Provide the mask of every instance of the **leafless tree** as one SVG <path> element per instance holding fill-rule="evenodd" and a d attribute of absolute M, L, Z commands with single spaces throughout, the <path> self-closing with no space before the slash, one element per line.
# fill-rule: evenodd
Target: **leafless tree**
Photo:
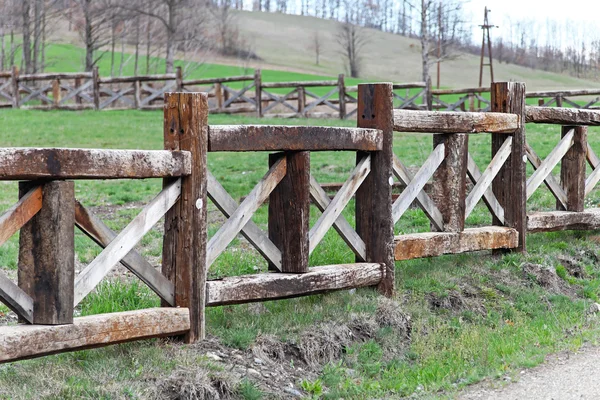
<path fill-rule="evenodd" d="M 310 49 L 314 51 L 315 57 L 315 62 L 318 67 L 320 64 L 320 57 L 322 50 L 321 35 L 319 31 L 315 31 L 312 36 L 311 41 Z"/>
<path fill-rule="evenodd" d="M 341 53 L 345 60 L 347 69 L 350 76 L 355 78 L 360 76 L 361 70 L 362 53 L 366 44 L 369 42 L 369 37 L 365 29 L 349 22 L 340 23 L 336 36 L 336 39 Z"/>

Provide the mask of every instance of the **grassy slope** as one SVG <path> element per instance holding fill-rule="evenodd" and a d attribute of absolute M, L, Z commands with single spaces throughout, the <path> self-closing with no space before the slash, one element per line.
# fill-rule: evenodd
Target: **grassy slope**
<path fill-rule="evenodd" d="M 389 398 L 417 393 L 435 395 L 440 390 L 450 394 L 458 388 L 486 377 L 498 377 L 540 362 L 545 354 L 566 348 L 576 348 L 585 341 L 597 339 L 596 324 L 583 316 L 590 301 L 597 301 L 600 294 L 600 263 L 592 257 L 584 257 L 581 263 L 588 277 L 579 279 L 567 275 L 572 296 L 547 290 L 537 284 L 535 278 L 521 272 L 521 264 L 528 260 L 556 269 L 559 265 L 558 256 L 599 253 L 597 241 L 591 233 L 563 232 L 559 233 L 530 235 L 528 256 L 508 255 L 497 259 L 481 254 L 452 256 L 398 263 L 398 292 L 396 298 L 413 318 L 413 331 L 411 344 L 401 351 L 385 329 L 372 340 L 352 345 L 342 359 L 325 367 L 319 384 L 327 388 L 329 398 Z M 41 397 L 40 393 L 66 398 L 144 398 L 144 388 L 179 368 L 212 368 L 195 348 L 138 343 L 119 347 L 57 356 L 0 367 L 0 398 L 18 398 Z M 0 135 L 0 146 L 55 146 L 159 149 L 161 145 L 161 114 L 157 112 L 86 112 L 78 113 L 46 112 L 18 111 L 0 113 L 0 126 L 11 126 L 11 135 Z M 227 345 L 244 349 L 251 345 L 259 333 L 273 334 L 284 340 L 294 340 L 305 330 L 325 321 L 347 322 L 352 313 L 375 313 L 378 299 L 371 290 L 359 290 L 355 296 L 345 292 L 330 295 L 266 303 L 262 313 L 247 305 L 209 309 L 208 331 Z M 112 228 L 121 229 L 160 188 L 159 180 L 141 181 L 77 182 L 77 197 L 102 215 Z M 245 195 L 267 170 L 266 154 L 223 154 L 209 155 L 209 165 L 213 173 L 235 197 Z M 84 314 L 152 306 L 158 300 L 142 286 L 129 287 L 110 283 L 81 305 Z M 248 273 L 265 269 L 265 263 L 239 240 L 211 268 L 210 277 Z M 340 152 L 312 154 L 312 170 L 320 182 L 345 179 L 353 164 L 353 155 Z M 407 165 L 419 166 L 430 150 L 430 135 L 398 135 L 395 151 Z M 352 256 L 335 232 L 330 232 L 311 258 L 312 265 L 351 262 Z M 528 138 L 542 157 L 546 157 L 559 137 L 557 130 L 539 126 L 528 126 Z M 427 218 L 419 210 L 409 210 L 396 227 L 398 233 L 428 230 Z M 160 263 L 160 232 L 154 230 L 144 239 L 138 249 L 154 263 Z M 470 141 L 470 149 L 481 168 L 489 159 L 489 137 L 475 134 Z M 0 267 L 15 272 L 17 237 L 0 249 Z M 432 306 L 467 290 L 477 303 L 475 308 Z M 86 264 L 98 253 L 98 248 L 77 233 L 76 246 L 79 261 Z M 529 203 L 529 209 L 551 209 L 554 203 L 546 191 L 541 189 Z M 16 184 L 7 183 L 0 192 L 0 210 L 5 210 L 16 198 Z M 242 117 L 211 116 L 211 123 L 274 123 L 268 119 L 258 120 Z M 469 225 L 488 224 L 490 217 L 483 207 L 478 207 L 468 221 Z M 340 125 L 340 121 L 280 120 L 276 123 Z M 221 222 L 215 209 L 210 208 L 210 234 L 214 234 Z M 264 228 L 267 218 L 264 206 L 254 220 Z M 593 147 L 600 147 L 600 139 L 592 134 L 588 136 Z M 588 202 L 596 205 L 600 199 L 594 191 Z M 352 222 L 352 204 L 344 214 Z M 312 209 L 311 225 L 320 214 Z M 103 212 L 112 205 L 122 205 L 109 213 Z M 355 370 L 357 375 L 348 375 L 347 368 Z"/>

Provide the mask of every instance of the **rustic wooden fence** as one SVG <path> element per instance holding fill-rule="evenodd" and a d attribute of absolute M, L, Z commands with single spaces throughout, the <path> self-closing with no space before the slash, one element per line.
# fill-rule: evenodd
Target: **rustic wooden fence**
<path fill-rule="evenodd" d="M 527 93 L 527 98 L 538 98 L 538 106 L 547 107 L 553 106 L 557 107 L 561 107 L 565 106 L 580 109 L 600 109 L 600 89 L 587 89 L 583 90 L 577 90 L 547 91 L 531 92 Z"/>

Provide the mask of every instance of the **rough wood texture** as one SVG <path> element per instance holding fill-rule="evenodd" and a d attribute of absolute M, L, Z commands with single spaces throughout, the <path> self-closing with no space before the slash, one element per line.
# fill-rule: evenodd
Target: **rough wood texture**
<path fill-rule="evenodd" d="M 209 151 L 320 151 L 353 150 L 374 151 L 382 149 L 382 134 L 379 130 L 369 129 L 326 127 L 295 126 L 244 125 L 224 125 L 220 126 L 211 126 L 209 132 Z"/>
<path fill-rule="evenodd" d="M 254 80 L 255 92 L 256 114 L 257 117 L 261 118 L 263 113 L 262 108 L 262 77 L 260 68 L 255 70 Z"/>
<path fill-rule="evenodd" d="M 187 80 L 183 81 L 183 86 L 187 86 L 200 85 L 231 82 L 247 81 L 251 81 L 254 79 L 255 75 L 245 75 L 243 76 L 235 76 L 220 78 L 211 78 L 191 80 Z"/>
<path fill-rule="evenodd" d="M 186 307 L 190 309 L 190 329 L 185 338 L 188 344 L 205 338 L 205 311 L 202 302 L 205 295 L 205 283 L 208 270 L 207 257 L 207 190 L 208 106 L 208 96 L 204 93 L 167 93 L 165 97 L 164 118 L 164 142 L 166 150 L 183 150 L 191 152 L 192 175 L 182 178 L 181 198 L 177 205 L 165 215 L 165 232 L 163 246 L 163 274 L 175 284 L 175 302 L 178 307 Z"/>
<path fill-rule="evenodd" d="M 221 280 L 207 282 L 207 289 L 206 306 L 214 306 L 272 300 L 353 288 L 378 285 L 384 278 L 384 267 L 377 263 L 358 263 L 349 264 L 322 266 L 310 268 L 309 272 L 302 274 L 289 274 L 271 273 L 225 278 Z"/>
<path fill-rule="evenodd" d="M 483 250 L 504 249 L 514 248 L 518 246 L 518 232 L 514 229 L 503 227 L 490 226 L 478 228 L 468 228 L 461 232 L 444 232 L 440 233 L 432 232 L 420 233 L 397 236 L 395 239 L 395 260 L 399 261 L 418 258 L 439 256 L 445 254 L 453 254 Z"/>
<path fill-rule="evenodd" d="M 596 126 L 600 125 L 600 111 L 570 108 L 550 107 L 540 107 L 528 106 L 526 109 L 526 122 L 531 123 L 541 123 L 567 125 L 583 125 Z"/>
<path fill-rule="evenodd" d="M 527 227 L 528 231 L 533 233 L 538 232 L 545 232 L 567 230 L 595 230 L 600 229 L 600 208 L 587 209 L 582 212 L 559 211 L 545 212 L 536 212 L 528 214 L 527 219 Z"/>
<path fill-rule="evenodd" d="M 468 112 L 446 112 L 399 110 L 394 110 L 394 130 L 401 132 L 419 132 L 439 134 L 450 133 L 514 133 L 520 126 L 520 121 L 518 116 L 513 114 Z"/>
<path fill-rule="evenodd" d="M 18 277 L 19 285 L 33 300 L 33 323 L 53 325 L 71 323 L 73 319 L 74 269 L 74 183 L 70 181 L 52 181 L 42 185 L 42 194 L 43 202 L 41 210 L 28 222 L 21 229 L 19 248 L 19 266 Z M 19 185 L 20 196 L 29 192 L 33 183 L 25 182 Z"/>
<path fill-rule="evenodd" d="M 4 303 L 7 307 L 17 314 L 21 318 L 29 323 L 33 323 L 33 299 L 0 271 L 0 302 Z"/>
<path fill-rule="evenodd" d="M 93 91 L 93 97 L 94 109 L 96 110 L 100 110 L 100 95 L 99 68 L 98 66 L 94 66 L 92 71 Z"/>
<path fill-rule="evenodd" d="M 513 134 L 512 150 L 511 154 L 497 175 L 492 184 L 494 194 L 504 209 L 504 225 L 497 218 L 493 218 L 493 225 L 502 225 L 516 229 L 519 234 L 519 245 L 516 251 L 526 251 L 525 241 L 526 225 L 526 177 L 525 134 L 524 123 Z M 520 117 L 521 122 L 525 120 L 525 84 L 513 82 L 492 83 L 491 94 L 491 111 L 515 114 Z M 492 158 L 498 152 L 506 138 L 500 134 L 492 134 Z"/>
<path fill-rule="evenodd" d="M 29 325 L 6 326 L 0 327 L 0 363 L 38 357 L 63 352 L 93 348 L 135 340 L 183 334 L 190 330 L 189 310 L 185 308 L 157 308 L 74 318 L 73 324 L 57 326 Z"/>
<path fill-rule="evenodd" d="M 1 246 L 39 211 L 42 206 L 42 190 L 41 185 L 37 187 L 33 187 L 30 191 L 20 198 L 17 204 L 7 210 L 4 214 L 0 216 L 0 246 Z"/>
<path fill-rule="evenodd" d="M 557 210 L 583 212 L 586 188 L 586 164 L 587 142 L 587 126 L 563 126 L 561 136 L 563 137 L 572 129 L 574 130 L 573 141 L 573 145 L 564 156 L 561 162 L 561 184 L 566 193 L 567 199 L 567 206 L 566 210 L 562 206 L 561 202 L 557 202 Z"/>
<path fill-rule="evenodd" d="M 343 120 L 346 116 L 346 104 L 345 83 L 345 79 L 344 74 L 340 74 L 338 77 L 338 100 L 339 114 L 339 118 Z"/>
<path fill-rule="evenodd" d="M 433 144 L 435 149 L 439 144 L 444 144 L 444 155 L 443 160 L 433 174 L 432 197 L 443 217 L 444 225 L 444 231 L 449 232 L 461 232 L 464 228 L 467 169 L 468 153 L 468 135 L 464 134 L 442 134 L 444 135 L 433 135 Z M 431 229 L 436 229 L 433 225 Z"/>
<path fill-rule="evenodd" d="M 385 269 L 384 276 L 377 286 L 379 291 L 386 296 L 392 296 L 394 292 L 395 280 L 395 264 L 393 258 L 393 237 L 392 200 L 393 168 L 393 130 L 394 126 L 393 107 L 393 92 L 391 83 L 380 84 L 360 84 L 358 90 L 358 103 L 357 114 L 359 127 L 377 129 L 381 130 L 382 142 L 382 151 L 371 152 L 371 172 L 366 178 L 356 193 L 356 231 L 366 244 L 367 262 L 383 263 Z M 357 152 L 357 163 L 364 157 L 364 153 Z"/>
<path fill-rule="evenodd" d="M 569 90 L 549 91 L 527 92 L 526 95 L 527 98 L 538 97 L 546 97 L 575 96 L 600 95 L 600 90 L 596 89 L 592 89 L 590 90 Z"/>
<path fill-rule="evenodd" d="M 566 208 L 567 198 L 566 194 L 559 182 L 556 180 L 552 174 L 548 174 L 544 181 L 545 184 L 557 200 L 558 204 L 562 204 L 562 208 Z M 525 144 L 527 158 L 531 164 L 535 171 L 541 166 L 543 162 L 527 142 Z"/>
<path fill-rule="evenodd" d="M 34 81 L 43 80 L 80 79 L 87 79 L 92 78 L 92 73 L 90 72 L 78 73 L 45 73 L 29 74 L 21 75 L 19 78 L 20 81 Z"/>
<path fill-rule="evenodd" d="M 132 83 L 136 81 L 145 82 L 157 81 L 161 81 L 176 80 L 176 74 L 158 74 L 156 75 L 144 75 L 132 76 L 116 77 L 100 78 L 99 83 L 103 84 L 126 83 Z"/>
<path fill-rule="evenodd" d="M 105 179 L 174 177 L 191 174 L 190 153 L 186 152 L 123 150 L 82 149 L 50 148 L 0 148 L 0 180 L 30 180 L 46 178 L 59 179 Z"/>
<path fill-rule="evenodd" d="M 281 250 L 281 272 L 303 273 L 308 271 L 309 249 L 310 188 L 310 152 L 286 152 L 269 155 L 269 167 L 273 166 L 278 160 L 284 157 L 287 163 L 287 173 L 271 193 L 269 197 L 268 216 L 268 227 L 269 239 Z M 270 270 L 276 269 L 276 265 L 269 265 Z"/>
<path fill-rule="evenodd" d="M 262 83 L 261 87 L 265 89 L 284 88 L 309 87 L 329 87 L 338 85 L 338 81 L 330 80 L 332 81 L 298 81 L 278 82 L 274 82 Z"/>
<path fill-rule="evenodd" d="M 487 87 L 477 87 L 475 88 L 471 88 L 449 89 L 433 89 L 432 92 L 433 95 L 439 95 L 460 94 L 484 93 L 489 93 L 491 88 Z"/>

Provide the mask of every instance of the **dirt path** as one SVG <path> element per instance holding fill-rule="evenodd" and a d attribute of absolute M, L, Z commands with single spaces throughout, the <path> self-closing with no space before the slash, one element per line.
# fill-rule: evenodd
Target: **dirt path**
<path fill-rule="evenodd" d="M 500 388 L 495 388 L 500 384 L 483 383 L 469 389 L 459 396 L 459 400 L 481 400 L 485 399 L 506 400 L 588 400 L 600 398 L 600 347 L 588 347 L 576 353 L 562 353 L 549 357 L 545 363 L 533 369 L 524 371 L 517 377 L 518 381 Z"/>

